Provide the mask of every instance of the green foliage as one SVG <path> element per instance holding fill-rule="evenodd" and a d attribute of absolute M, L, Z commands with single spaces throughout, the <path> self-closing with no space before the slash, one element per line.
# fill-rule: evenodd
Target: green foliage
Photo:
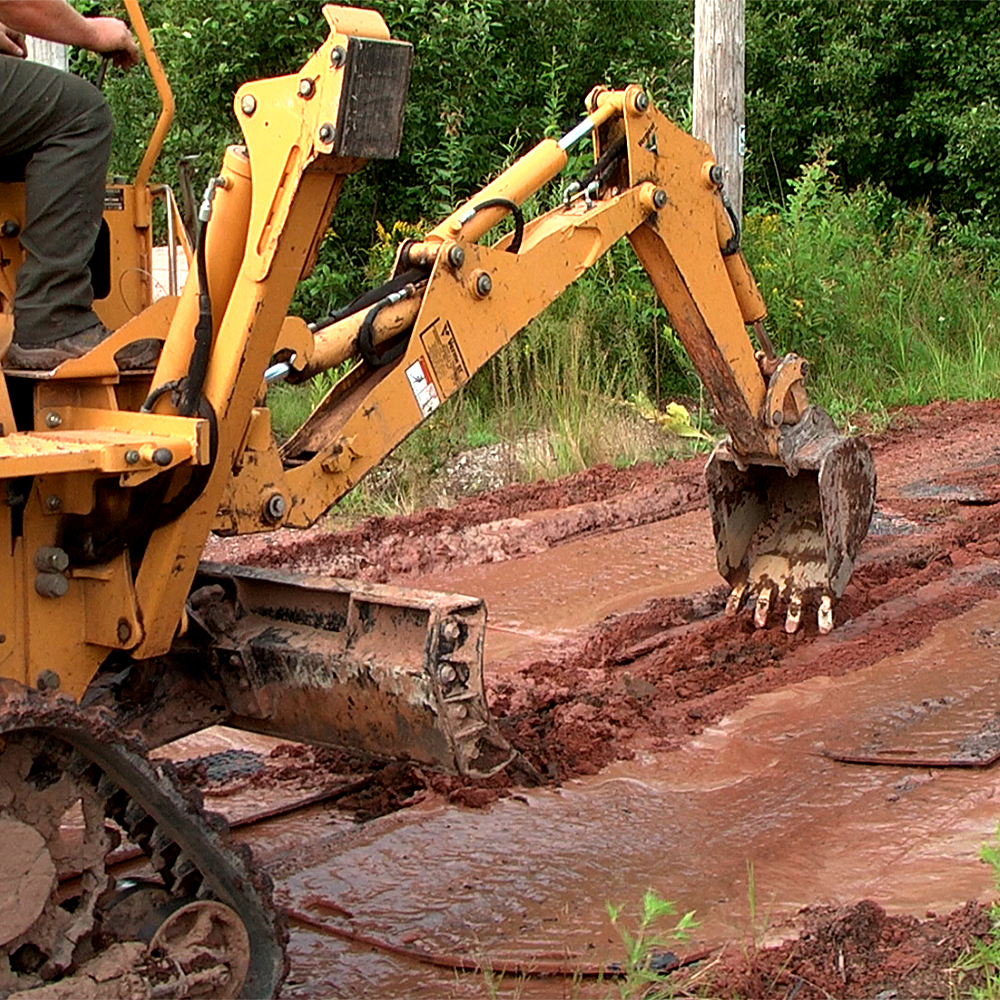
<path fill-rule="evenodd" d="M 971 947 L 959 960 L 956 966 L 959 973 L 971 973 L 974 981 L 961 994 L 970 996 L 974 1000 L 1000 1000 L 1000 902 L 994 901 L 989 907 L 990 931 L 987 937 L 976 939 Z M 980 856 L 982 861 L 990 866 L 995 891 L 1000 892 L 1000 823 L 991 841 L 982 845 Z M 958 986 L 965 986 L 960 979 Z"/>
<path fill-rule="evenodd" d="M 881 184 L 906 201 L 929 199 L 933 207 L 954 211 L 998 207 L 997 181 L 1000 174 L 1000 121 L 993 97 L 1000 64 L 1000 51 L 993 41 L 1000 26 L 1000 5 L 993 2 L 963 4 L 921 0 L 885 0 L 875 6 L 867 0 L 749 0 L 746 18 L 748 156 L 746 181 L 758 199 L 778 200 L 803 161 L 825 148 L 838 163 L 848 189 L 863 183 Z"/>
<path fill-rule="evenodd" d="M 994 240 L 1000 197 L 1000 111 L 994 95 L 1000 52 L 993 40 L 1000 25 L 1000 3 L 940 3 L 935 0 L 887 0 L 874 8 L 867 0 L 748 0 L 746 18 L 748 155 L 746 204 L 782 201 L 801 164 L 825 149 L 848 189 L 868 182 L 908 202 L 921 199 L 967 226 L 958 237 Z M 580 118 L 584 96 L 594 84 L 639 82 L 681 126 L 690 123 L 693 0 L 595 0 L 572 6 L 564 0 L 371 0 L 399 38 L 414 44 L 415 57 L 400 158 L 373 164 L 349 181 L 303 307 L 359 293 L 376 227 L 438 219 L 541 137 L 560 134 Z M 145 15 L 178 102 L 174 127 L 168 135 L 157 179 L 176 185 L 178 159 L 193 154 L 196 196 L 218 164 L 225 145 L 241 138 L 231 105 L 235 90 L 248 80 L 295 71 L 326 34 L 319 0 L 217 0 L 146 0 Z M 111 71 L 105 86 L 117 123 L 112 167 L 115 173 L 133 175 L 159 111 L 148 73 Z M 94 79 L 100 60 L 77 52 L 73 67 Z M 95 8 L 91 0 L 77 0 L 81 9 Z M 118 0 L 104 12 L 122 13 Z"/>
<path fill-rule="evenodd" d="M 1000 353 L 995 332 L 1000 301 L 1000 283 L 992 273 L 970 266 L 952 239 L 939 243 L 934 218 L 923 208 L 909 208 L 881 186 L 867 185 L 845 193 L 833 171 L 834 163 L 823 152 L 793 181 L 785 209 L 751 213 L 744 226 L 747 255 L 769 308 L 772 336 L 779 352 L 792 350 L 810 359 L 813 397 L 842 419 L 858 411 L 883 412 L 886 408 L 944 398 L 988 398 L 1000 391 Z"/>
<path fill-rule="evenodd" d="M 677 916 L 676 904 L 662 898 L 651 888 L 644 893 L 640 912 L 630 928 L 622 918 L 623 907 L 606 903 L 607 912 L 611 923 L 618 933 L 625 950 L 625 958 L 617 984 L 621 998 L 646 998 L 652 1000 L 674 996 L 668 972 L 664 967 L 663 954 L 668 946 L 688 940 L 690 932 L 699 925 L 692 910 L 685 913 L 667 930 L 660 929 L 665 919 Z"/>
<path fill-rule="evenodd" d="M 380 223 L 388 231 L 398 220 L 411 225 L 446 214 L 501 169 L 506 158 L 522 154 L 544 136 L 563 133 L 583 115 L 583 99 L 594 84 L 640 82 L 664 105 L 685 109 L 690 91 L 691 0 L 595 0 L 573 9 L 561 0 L 369 0 L 391 26 L 394 37 L 414 44 L 415 56 L 401 151 L 397 161 L 373 163 L 348 181 L 310 286 L 295 303 L 304 313 L 329 300 L 351 298 L 364 288 L 367 253 Z M 226 144 L 242 141 L 231 103 L 238 87 L 249 80 L 295 72 L 326 35 L 321 3 L 298 0 L 223 0 L 207 5 L 199 0 L 147 0 L 143 10 L 176 98 L 177 110 L 155 177 L 176 186 L 179 158 L 194 155 L 195 196 L 217 168 Z M 112 172 L 133 176 L 160 109 L 148 73 L 112 71 L 104 86 L 116 120 Z M 81 53 L 74 65 L 94 79 L 99 61 Z"/>

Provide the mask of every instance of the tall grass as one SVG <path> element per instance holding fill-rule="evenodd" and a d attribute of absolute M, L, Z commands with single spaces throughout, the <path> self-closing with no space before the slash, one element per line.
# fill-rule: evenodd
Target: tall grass
<path fill-rule="evenodd" d="M 822 156 L 802 170 L 784 209 L 750 214 L 745 226 L 746 252 L 769 307 L 773 336 L 780 350 L 792 350 L 811 359 L 811 395 L 843 421 L 858 411 L 878 415 L 890 408 L 942 399 L 992 397 L 1000 390 L 1000 341 L 996 335 L 1000 309 L 1000 284 L 993 269 L 973 265 L 951 240 L 942 240 L 934 219 L 925 209 L 906 207 L 879 188 L 862 188 L 850 193 L 840 190 L 831 163 Z"/>
<path fill-rule="evenodd" d="M 836 180 L 835 165 L 822 155 L 803 169 L 784 205 L 750 212 L 744 226 L 744 248 L 769 308 L 769 329 L 779 352 L 793 351 L 811 360 L 810 395 L 846 427 L 864 413 L 866 426 L 878 426 L 893 407 L 942 399 L 992 397 L 1000 391 L 1000 268 L 971 225 L 942 227 L 925 209 L 905 206 L 877 186 L 846 193 Z M 402 509 L 439 500 L 440 473 L 454 454 L 469 448 L 507 442 L 509 479 L 553 477 L 605 461 L 619 465 L 691 452 L 691 446 L 642 420 L 622 402 L 647 397 L 658 404 L 678 397 L 693 405 L 698 423 L 706 423 L 697 376 L 637 260 L 624 240 L 479 372 L 458 395 L 408 438 L 347 508 Z M 303 388 L 278 387 L 269 397 L 278 433 L 289 434 L 329 387 L 329 380 Z M 370 268 L 373 284 L 388 267 L 398 240 L 418 230 L 400 223 L 373 247 Z"/>

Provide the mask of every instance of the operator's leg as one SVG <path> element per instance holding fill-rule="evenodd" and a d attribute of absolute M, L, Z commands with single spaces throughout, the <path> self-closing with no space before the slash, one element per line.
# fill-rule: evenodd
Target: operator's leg
<path fill-rule="evenodd" d="M 21 241 L 28 255 L 18 271 L 15 301 L 15 343 L 25 348 L 40 347 L 96 327 L 100 322 L 92 311 L 93 293 L 88 265 L 99 232 L 112 130 L 111 114 L 100 91 L 80 77 L 17 58 L 0 56 L 0 156 L 25 160 L 26 209 Z"/>

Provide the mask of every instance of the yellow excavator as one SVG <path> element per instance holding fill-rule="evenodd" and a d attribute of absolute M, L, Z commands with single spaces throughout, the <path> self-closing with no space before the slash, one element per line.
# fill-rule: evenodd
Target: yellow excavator
<path fill-rule="evenodd" d="M 838 435 L 829 416 L 806 400 L 807 361 L 774 352 L 763 326 L 766 310 L 740 250 L 739 231 L 709 147 L 685 134 L 654 108 L 641 86 L 591 91 L 582 122 L 560 139 L 545 139 L 418 241 L 401 244 L 390 280 L 316 324 L 286 315 L 297 281 L 308 273 L 346 179 L 369 159 L 397 156 L 412 56 L 375 11 L 325 6 L 329 36 L 297 73 L 245 84 L 233 103 L 246 143 L 230 148 L 201 205 L 192 269 L 182 290 L 153 301 L 150 277 L 152 200 L 167 199 L 171 249 L 184 239 L 170 191 L 147 183 L 172 113 L 172 99 L 140 10 L 127 2 L 164 107 L 136 182 L 107 187 L 105 229 L 91 266 L 100 317 L 117 332 L 94 350 L 49 372 L 8 371 L 0 381 L 0 615 L 0 996 L 108 996 L 123 975 L 159 996 L 266 997 L 276 995 L 285 973 L 284 929 L 271 903 L 269 882 L 146 752 L 217 722 L 297 740 L 416 760 L 471 776 L 494 774 L 515 756 L 488 713 L 481 674 L 486 611 L 480 599 L 199 562 L 209 532 L 231 534 L 310 526 L 621 237 L 630 240 L 729 433 L 707 463 L 709 499 L 720 573 L 731 585 L 730 614 L 752 595 L 757 626 L 781 603 L 790 632 L 812 606 L 827 631 L 871 518 L 876 476 L 866 443 Z M 349 361 L 353 363 L 299 430 L 279 448 L 271 433 L 265 386 L 281 378 L 298 383 Z M 24 211 L 22 186 L 0 186 L 0 335 L 9 341 Z M 521 206 L 567 167 L 568 150 L 584 140 L 593 145 L 594 166 L 566 184 L 557 208 L 528 220 Z M 106 858 L 121 838 L 142 848 L 156 877 L 116 886 Z M 118 371 L 115 353 L 142 339 L 163 342 L 156 370 Z M 509 216 L 513 230 L 491 242 L 487 234 Z"/>

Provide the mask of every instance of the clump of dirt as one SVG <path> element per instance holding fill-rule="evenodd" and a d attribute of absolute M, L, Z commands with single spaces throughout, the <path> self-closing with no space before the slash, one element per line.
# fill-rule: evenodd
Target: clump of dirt
<path fill-rule="evenodd" d="M 800 1000 L 827 1000 L 831 997 L 878 997 L 889 1000 L 967 995 L 973 986 L 982 985 L 981 975 L 956 970 L 956 962 L 975 940 L 990 932 L 989 909 L 973 901 L 945 916 L 930 915 L 924 921 L 911 916 L 889 916 L 882 907 L 870 900 L 843 907 L 809 907 L 800 913 L 805 928 L 798 937 L 771 948 L 747 947 L 727 953 L 707 975 L 708 995 L 724 998 L 754 997 L 763 1000 L 796 998 Z"/>

